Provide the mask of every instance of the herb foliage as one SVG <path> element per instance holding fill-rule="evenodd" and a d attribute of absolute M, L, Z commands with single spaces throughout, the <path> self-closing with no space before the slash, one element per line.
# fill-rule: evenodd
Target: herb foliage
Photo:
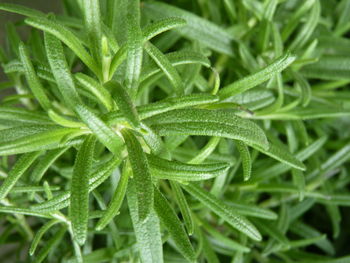
<path fill-rule="evenodd" d="M 0 219 L 2 223 L 0 246 L 17 241 L 17 246 L 9 252 L 21 255 L 27 244 L 31 243 L 25 261 L 44 262 L 267 262 L 350 262 L 347 246 L 350 234 L 347 222 L 350 203 L 349 185 L 350 135 L 350 94 L 348 90 L 350 79 L 350 5 L 348 0 L 237 0 L 160 1 L 118 0 L 62 0 L 64 14 L 47 14 L 20 5 L 0 3 L 0 10 L 23 15 L 22 20 L 7 27 L 7 46 L 0 49 L 0 62 L 8 80 L 0 82 L 0 92 L 12 90 L 13 95 L 4 96 L 0 103 Z M 20 37 L 17 30 L 22 27 L 30 30 L 28 38 Z"/>

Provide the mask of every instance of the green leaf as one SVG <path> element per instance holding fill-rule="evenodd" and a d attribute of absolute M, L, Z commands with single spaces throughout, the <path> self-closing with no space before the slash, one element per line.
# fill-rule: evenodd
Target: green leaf
<path fill-rule="evenodd" d="M 75 105 L 75 109 L 78 114 L 80 118 L 94 133 L 100 142 L 108 148 L 113 154 L 119 155 L 121 148 L 123 144 L 121 137 L 118 136 L 116 132 L 109 127 L 90 109 L 82 104 Z"/>
<path fill-rule="evenodd" d="M 61 241 L 66 231 L 66 227 L 62 227 L 61 229 L 56 232 L 54 236 L 53 236 L 47 241 L 45 246 L 40 250 L 34 261 L 36 263 L 38 263 L 43 262 L 49 253 L 54 251 Z"/>
<path fill-rule="evenodd" d="M 198 218 L 197 218 L 200 223 L 201 227 L 205 229 L 205 231 L 209 233 L 212 237 L 214 237 L 216 242 L 219 242 L 230 249 L 245 252 L 250 252 L 250 250 L 248 247 L 244 246 L 230 238 L 229 238 L 222 234 L 215 228 L 203 220 L 201 220 Z"/>
<path fill-rule="evenodd" d="M 157 115 L 147 119 L 146 123 L 150 125 L 161 135 L 174 135 L 178 134 L 212 136 L 223 137 L 242 141 L 251 146 L 257 146 L 266 149 L 268 148 L 268 143 L 264 133 L 259 126 L 254 123 L 236 116 L 233 111 L 225 110 L 186 109 L 176 110 L 162 114 Z"/>
<path fill-rule="evenodd" d="M 297 72 L 291 71 L 294 78 L 295 78 L 297 86 L 301 89 L 300 90 L 301 96 L 302 106 L 305 107 L 309 104 L 312 98 L 312 91 L 309 83 L 301 74 Z"/>
<path fill-rule="evenodd" d="M 213 95 L 205 94 L 194 94 L 173 98 L 169 98 L 137 107 L 137 111 L 141 120 L 163 113 L 173 110 L 184 108 L 213 103 L 218 101 L 218 97 Z M 117 123 L 121 121 L 124 117 L 119 110 L 111 113 L 106 114 L 103 119 L 107 120 L 108 124 L 112 125 Z"/>
<path fill-rule="evenodd" d="M 117 82 L 115 81 L 110 81 L 104 85 L 109 89 L 115 91 L 115 101 L 117 105 L 119 110 L 121 113 L 133 128 L 140 128 L 140 122 L 138 114 L 136 108 L 133 103 L 128 93 L 124 88 L 124 87 Z"/>
<path fill-rule="evenodd" d="M 42 186 L 16 186 L 11 189 L 12 193 L 20 193 L 37 192 L 42 192 L 46 191 L 46 187 Z M 48 186 L 47 189 L 49 189 L 51 191 L 56 191 L 60 190 L 60 187 L 56 186 L 51 186 L 53 187 Z"/>
<path fill-rule="evenodd" d="M 1 3 L 0 6 L 0 10 L 2 10 L 30 17 L 38 17 L 40 18 L 45 16 L 45 14 L 37 10 L 20 5 L 8 3 Z"/>
<path fill-rule="evenodd" d="M 80 143 L 79 139 L 72 140 L 65 143 L 61 143 L 61 141 L 65 136 L 80 132 L 79 129 L 65 128 L 60 128 L 56 126 L 53 126 L 42 129 L 43 128 L 32 126 L 21 126 L 3 130 L 2 131 L 3 135 L 13 133 L 3 142 L 0 135 L 0 154 L 1 156 L 17 154 L 30 152 L 42 150 L 46 150 L 60 148 Z"/>
<path fill-rule="evenodd" d="M 338 206 L 334 205 L 326 205 L 327 214 L 328 214 L 332 222 L 333 238 L 335 238 L 339 237 L 340 231 L 340 225 L 342 218 L 341 214 L 340 209 Z"/>
<path fill-rule="evenodd" d="M 0 135 L 0 143 L 4 143 L 9 142 L 13 140 L 36 134 L 41 132 L 45 132 L 59 128 L 58 126 L 54 126 L 34 124 L 24 124 L 19 127 L 13 127 L 5 129 L 2 129 Z"/>
<path fill-rule="evenodd" d="M 111 111 L 114 107 L 114 103 L 112 98 L 110 94 L 103 85 L 102 85 L 97 81 L 91 77 L 82 73 L 77 73 L 76 75 L 75 73 L 75 78 L 82 87 L 93 94 L 93 95 L 97 97 L 101 103 L 105 106 L 108 111 Z"/>
<path fill-rule="evenodd" d="M 292 169 L 292 171 L 293 183 L 297 186 L 299 193 L 299 199 L 301 202 L 304 198 L 305 192 L 305 179 L 304 175 L 300 170 Z"/>
<path fill-rule="evenodd" d="M 144 3 L 144 9 L 149 16 L 153 18 L 158 18 L 171 17 L 175 16 L 184 19 L 187 23 L 185 24 L 187 25 L 175 30 L 180 34 L 185 37 L 195 41 L 198 41 L 202 44 L 218 52 L 232 56 L 233 56 L 233 50 L 232 46 L 233 38 L 230 34 L 220 27 L 192 13 L 167 4 L 159 2 L 153 1 L 151 2 Z"/>
<path fill-rule="evenodd" d="M 215 263 L 220 263 L 220 262 L 217 255 L 213 249 L 212 245 L 209 242 L 205 236 L 201 231 L 200 233 L 200 238 L 202 241 L 202 252 L 204 256 L 207 260 L 208 262 Z"/>
<path fill-rule="evenodd" d="M 240 141 L 236 141 L 235 144 L 240 155 L 242 162 L 243 171 L 243 175 L 244 181 L 248 181 L 251 175 L 252 163 L 252 162 L 248 147 L 242 142 Z"/>
<path fill-rule="evenodd" d="M 75 36 L 73 32 L 67 28 L 61 25 L 56 21 L 52 21 L 43 17 L 44 18 L 28 18 L 25 20 L 26 24 L 41 30 L 45 32 L 53 35 L 59 39 L 65 44 L 82 60 L 84 64 L 88 67 L 98 76 L 100 75 L 100 69 L 96 65 L 93 59 L 86 50 L 77 36 Z M 48 45 L 45 46 L 48 48 Z"/>
<path fill-rule="evenodd" d="M 105 24 L 113 31 L 115 30 L 116 24 L 116 20 L 119 9 L 118 11 L 118 1 L 114 0 L 107 0 L 107 12 L 105 20 Z"/>
<path fill-rule="evenodd" d="M 137 192 L 138 213 L 139 220 L 144 221 L 151 212 L 153 204 L 153 187 L 149 166 L 146 155 L 143 150 L 141 145 L 138 140 L 133 134 L 132 132 L 124 128 L 121 132 L 125 141 L 128 153 L 129 159 L 133 174 L 133 180 L 135 180 L 135 184 Z"/>
<path fill-rule="evenodd" d="M 141 261 L 143 263 L 151 263 L 156 262 L 163 263 L 163 253 L 159 219 L 158 218 L 152 207 L 147 218 L 145 220 L 141 220 L 139 216 L 140 212 L 139 213 L 138 194 L 137 189 L 133 180 L 130 179 L 127 194 L 127 199 L 132 222 L 134 229 L 137 242 L 137 247 L 140 253 Z"/>
<path fill-rule="evenodd" d="M 173 191 L 175 199 L 180 209 L 185 226 L 189 235 L 192 235 L 194 231 L 194 224 L 191 210 L 181 188 L 177 182 L 173 181 L 170 180 L 169 182 Z"/>
<path fill-rule="evenodd" d="M 301 18 L 305 13 L 308 14 L 309 9 L 314 5 L 315 1 L 316 0 L 306 0 L 308 1 L 304 1 L 295 12 L 291 13 L 291 17 L 288 20 L 285 27 L 283 28 L 282 33 L 282 37 L 284 41 L 287 39 L 299 24 L 299 22 Z"/>
<path fill-rule="evenodd" d="M 196 256 L 192 246 L 183 226 L 181 222 L 178 218 L 175 212 L 166 199 L 158 189 L 154 187 L 154 208 L 157 213 L 159 218 L 163 225 L 165 226 L 179 251 L 185 258 L 191 262 L 193 262 L 196 260 Z"/>
<path fill-rule="evenodd" d="M 38 183 L 42 178 L 45 173 L 58 158 L 64 153 L 68 150 L 68 147 L 64 147 L 66 148 L 56 149 L 58 150 L 53 150 L 45 154 L 45 155 L 40 161 L 34 168 L 31 173 L 31 181 L 35 182 L 33 183 Z"/>
<path fill-rule="evenodd" d="M 19 46 L 19 55 L 24 68 L 26 79 L 28 83 L 31 90 L 36 98 L 43 109 L 47 110 L 51 107 L 51 103 L 50 102 L 38 77 L 37 76 L 30 58 L 29 53 L 27 48 L 23 42 L 21 42 Z"/>
<path fill-rule="evenodd" d="M 69 104 L 69 107 L 74 108 L 76 104 L 81 102 L 80 98 L 76 90 L 74 82 L 67 63 L 64 53 L 62 44 L 57 37 L 48 33 L 45 33 L 45 46 L 49 63 L 54 77 L 56 81 L 58 88 L 63 96 L 65 102 Z"/>
<path fill-rule="evenodd" d="M 271 113 L 272 112 L 276 112 L 283 106 L 284 100 L 284 87 L 281 73 L 278 73 L 276 76 L 277 87 L 278 91 L 278 96 L 274 103 L 271 104 L 267 107 L 261 110 L 262 111 L 255 112 L 256 117 L 257 116 Z M 244 92 L 243 96 L 245 94 Z"/>
<path fill-rule="evenodd" d="M 349 80 L 350 57 L 342 55 L 324 55 L 315 63 L 305 66 L 301 71 L 304 76 L 308 78 L 316 79 L 329 80 Z"/>
<path fill-rule="evenodd" d="M 238 214 L 251 217 L 261 218 L 269 220 L 273 220 L 277 219 L 277 215 L 276 213 L 272 211 L 249 203 L 245 203 L 241 201 L 237 201 L 233 202 L 234 201 L 230 201 L 225 203 L 234 209 Z"/>
<path fill-rule="evenodd" d="M 347 192 L 343 194 L 332 194 L 326 195 L 326 198 L 328 199 L 320 198 L 319 197 L 318 202 L 326 204 L 336 205 L 340 206 L 344 206 L 346 207 L 350 206 L 350 198 Z"/>
<path fill-rule="evenodd" d="M 292 248 L 305 247 L 311 245 L 313 245 L 318 242 L 326 239 L 327 236 L 325 234 L 317 237 L 310 238 L 299 240 L 294 241 L 290 241 L 290 247 Z"/>
<path fill-rule="evenodd" d="M 286 54 L 278 58 L 273 62 L 264 68 L 253 74 L 249 76 L 243 78 L 230 84 L 219 90 L 219 94 L 220 98 L 225 99 L 229 97 L 232 97 L 236 95 L 246 91 L 259 85 L 263 83 L 282 71 L 290 65 L 295 61 L 296 57 L 290 54 L 291 53 L 286 53 Z"/>
<path fill-rule="evenodd" d="M 281 112 L 277 112 L 257 117 L 256 119 L 260 119 L 281 120 L 308 120 L 328 118 L 336 118 L 349 116 L 349 109 L 339 108 L 337 107 L 327 106 L 327 108 L 322 107 L 318 106 L 314 106 L 306 108 L 301 108 L 297 107 L 289 111 Z"/>
<path fill-rule="evenodd" d="M 171 158 L 170 157 L 170 153 L 163 142 L 160 136 L 153 131 L 153 130 L 143 123 L 141 123 L 141 134 L 140 134 L 147 145 L 150 149 L 153 154 L 157 155 L 162 156 L 167 159 Z"/>
<path fill-rule="evenodd" d="M 156 21 L 146 26 L 143 30 L 143 35 L 145 40 L 147 41 L 160 34 L 166 31 L 179 27 L 185 26 L 187 21 L 183 19 L 178 17 L 167 17 L 169 18 L 164 18 Z"/>
<path fill-rule="evenodd" d="M 29 254 L 32 256 L 34 254 L 37 247 L 43 236 L 51 227 L 59 222 L 57 219 L 54 219 L 49 221 L 40 228 L 36 234 L 32 242 L 29 250 Z"/>
<path fill-rule="evenodd" d="M 69 212 L 70 218 L 72 225 L 72 229 L 74 237 L 80 246 L 85 243 L 87 236 L 88 221 L 89 213 L 89 179 L 88 175 L 91 173 L 91 169 L 96 140 L 94 136 L 91 135 L 86 138 L 78 151 L 75 162 L 74 167 L 73 173 L 71 181 L 71 185 L 70 192 L 71 190 Z"/>
<path fill-rule="evenodd" d="M 45 212 L 35 211 L 31 209 L 18 207 L 8 206 L 0 206 L 0 213 L 14 214 L 19 215 L 25 215 L 38 217 L 52 219 L 52 216 L 49 214 Z"/>
<path fill-rule="evenodd" d="M 86 254 L 83 255 L 82 259 L 84 263 L 106 262 L 109 262 L 113 260 L 115 254 L 113 248 L 109 247 L 107 248 L 95 249 L 93 252 Z M 73 261 L 69 261 L 69 263 L 76 263 L 79 261 L 75 260 L 77 261 L 71 260 Z"/>
<path fill-rule="evenodd" d="M 140 26 L 140 4 L 139 0 L 138 0 L 128 2 L 127 17 L 127 53 L 126 68 L 125 83 L 128 90 L 132 98 L 136 97 L 141 71 L 143 51 L 143 37 L 142 32 Z"/>
<path fill-rule="evenodd" d="M 12 168 L 8 175 L 5 179 L 0 187 L 0 200 L 4 199 L 15 185 L 20 178 L 27 170 L 32 164 L 39 156 L 42 152 L 32 152 L 34 153 L 30 153 L 22 155 L 15 164 Z"/>
<path fill-rule="evenodd" d="M 71 128 L 79 128 L 82 130 L 86 129 L 87 127 L 82 123 L 71 119 L 70 120 L 68 116 L 62 116 L 54 111 L 53 110 L 49 110 L 48 113 L 49 116 L 52 121 L 57 124 L 64 127 Z"/>
<path fill-rule="evenodd" d="M 119 210 L 121 206 L 125 196 L 127 188 L 129 176 L 130 174 L 130 169 L 127 164 L 126 166 L 124 166 L 124 167 L 118 182 L 117 188 L 115 189 L 114 194 L 106 210 L 103 215 L 98 222 L 96 226 L 96 230 L 100 231 L 101 230 L 117 215 L 119 214 Z"/>
<path fill-rule="evenodd" d="M 144 45 L 146 51 L 155 62 L 161 69 L 167 77 L 172 85 L 173 85 L 175 92 L 177 95 L 181 95 L 184 91 L 184 89 L 182 81 L 180 76 L 176 69 L 173 67 L 171 63 L 165 55 L 156 47 L 149 42 Z"/>
<path fill-rule="evenodd" d="M 122 45 L 114 55 L 111 61 L 110 66 L 109 75 L 109 79 L 111 79 L 116 71 L 117 69 L 127 57 L 128 51 L 128 47 L 125 43 L 124 45 Z"/>
<path fill-rule="evenodd" d="M 85 0 L 84 2 L 83 0 L 84 8 L 83 6 L 84 14 L 84 19 L 86 32 L 88 36 L 89 40 L 89 45 L 90 49 L 94 56 L 95 60 L 96 60 L 98 65 L 101 63 L 101 54 L 102 56 L 101 48 L 102 40 L 101 42 L 102 36 L 102 26 L 99 1 L 91 0 Z"/>
<path fill-rule="evenodd" d="M 252 179 L 253 182 L 265 180 L 275 177 L 284 173 L 291 169 L 292 169 L 292 167 L 286 164 L 282 163 L 278 163 L 268 168 L 265 167 L 262 169 L 257 170 L 255 173 L 256 174 Z M 322 148 L 327 140 L 327 137 L 321 137 L 307 147 L 300 151 L 295 155 L 295 157 L 302 161 L 306 160 L 316 152 Z"/>
<path fill-rule="evenodd" d="M 334 169 L 339 167 L 344 163 L 349 160 L 350 156 L 350 143 L 348 143 L 343 146 L 337 151 L 333 154 L 325 161 L 321 164 L 320 168 L 316 168 L 312 173 L 314 175 L 319 173 L 319 169 L 321 170 L 323 174 L 324 174 Z"/>
<path fill-rule="evenodd" d="M 19 55 L 18 48 L 21 41 L 20 37 L 14 24 L 12 23 L 8 23 L 6 26 L 6 32 L 8 36 L 8 39 L 9 47 L 13 54 L 18 57 Z"/>
<path fill-rule="evenodd" d="M 300 170 L 305 170 L 306 168 L 304 164 L 296 157 L 292 154 L 289 151 L 283 144 L 276 139 L 270 136 L 269 137 L 269 147 L 267 150 L 259 147 L 253 146 L 255 148 L 265 154 L 269 156 L 294 168 Z"/>
<path fill-rule="evenodd" d="M 322 234 L 317 230 L 311 227 L 304 223 L 300 222 L 295 222 L 292 226 L 290 230 L 294 233 L 305 238 L 311 238 L 318 237 Z M 328 239 L 323 239 L 315 243 L 315 245 L 328 254 L 333 255 L 335 252 L 334 248 L 332 244 Z"/>
<path fill-rule="evenodd" d="M 256 241 L 261 241 L 262 238 L 258 230 L 245 218 L 239 215 L 230 207 L 215 197 L 211 194 L 203 190 L 198 186 L 191 183 L 186 185 L 182 185 L 183 188 L 202 203 L 202 204 L 208 208 L 222 219 L 224 220 L 240 232 L 246 235 L 252 239 Z"/>
<path fill-rule="evenodd" d="M 1 125 L 8 125 L 9 127 L 16 126 L 32 124 L 43 125 L 51 125 L 53 124 L 51 120 L 45 115 L 40 112 L 37 112 L 17 107 L 12 107 L 0 106 L 0 115 Z"/>
<path fill-rule="evenodd" d="M 289 246 L 289 242 L 287 238 L 285 236 L 273 223 L 265 222 L 262 220 L 253 220 L 254 224 L 261 230 L 267 234 L 272 237 L 280 243 L 286 246 Z"/>
<path fill-rule="evenodd" d="M 193 164 L 199 164 L 203 162 L 206 158 L 210 156 L 220 142 L 220 138 L 218 137 L 212 137 L 208 142 L 196 155 L 196 156 L 191 159 L 188 163 Z"/>
<path fill-rule="evenodd" d="M 152 175 L 158 178 L 163 179 L 182 181 L 198 181 L 210 179 L 219 176 L 227 171 L 230 167 L 230 165 L 226 163 L 195 164 L 187 164 L 176 161 L 170 161 L 157 157 L 153 155 L 146 155 L 152 172 Z"/>
<path fill-rule="evenodd" d="M 168 60 L 173 67 L 190 64 L 198 64 L 202 65 L 206 67 L 210 67 L 210 62 L 207 57 L 206 57 L 200 53 L 194 51 L 182 50 L 183 51 L 178 51 L 165 54 L 166 59 Z M 145 64 L 141 73 L 140 80 L 140 82 L 145 82 L 160 73 L 161 69 L 159 66 L 152 61 Z"/>
<path fill-rule="evenodd" d="M 309 40 L 317 25 L 318 24 L 321 12 L 320 3 L 318 0 L 316 0 L 314 4 L 310 13 L 307 20 L 292 42 L 289 47 L 290 50 L 294 50 L 298 48 L 300 48 Z"/>
<path fill-rule="evenodd" d="M 38 76 L 40 78 L 44 80 L 46 80 L 50 82 L 55 83 L 55 80 L 49 67 L 43 65 L 38 63 L 39 64 L 35 64 L 35 69 Z M 4 71 L 6 74 L 18 72 L 24 73 L 25 71 L 23 64 L 19 61 L 17 60 L 13 60 L 7 63 L 8 64 L 3 65 Z"/>
<path fill-rule="evenodd" d="M 106 180 L 113 172 L 121 162 L 118 157 L 114 157 L 108 162 L 103 164 L 92 172 L 89 176 L 88 192 L 91 192 Z M 50 212 L 65 208 L 69 205 L 70 199 L 70 195 L 71 195 L 70 191 L 64 191 L 64 192 L 55 196 L 49 200 L 32 206 L 33 210 L 38 211 L 44 211 Z"/>
<path fill-rule="evenodd" d="M 10 4 L 0 4 L 0 13 L 4 10 L 19 14 L 18 20 L 5 26 L 5 46 L 0 48 L 0 64 L 6 78 L 0 84 L 0 191 L 12 177 L 16 182 L 1 201 L 0 213 L 2 219 L 7 220 L 1 230 L 0 244 L 14 243 L 11 235 L 16 231 L 23 240 L 33 240 L 32 257 L 20 254 L 21 244 L 4 256 L 15 261 L 17 253 L 23 261 L 34 260 L 39 251 L 38 260 L 52 262 L 60 254 L 67 263 L 128 261 L 143 262 L 227 262 L 238 263 L 253 261 L 280 262 L 310 262 L 348 261 L 346 257 L 338 258 L 339 248 L 337 243 L 346 219 L 342 213 L 350 206 L 348 168 L 350 157 L 349 137 L 350 93 L 349 61 L 350 1 L 286 0 L 201 0 L 197 1 L 61 0 L 62 16 Z M 80 243 L 87 237 L 83 247 L 79 245 L 75 236 L 77 227 L 72 227 L 71 217 L 74 213 L 70 186 L 73 179 L 83 189 L 77 210 L 86 216 L 77 223 L 83 226 Z M 89 136 L 97 139 L 96 147 L 80 158 L 81 163 L 91 160 L 91 171 L 77 177 L 73 163 L 77 153 Z M 21 157 L 36 153 L 40 154 L 18 179 L 11 174 Z M 326 232 L 333 238 L 327 238 L 319 222 L 304 221 L 310 213 L 316 216 L 328 217 L 330 224 Z M 53 237 L 63 227 L 69 234 L 51 247 Z M 127 144 L 122 132 L 131 133 L 132 139 Z M 88 203 L 90 191 L 94 197 Z"/>

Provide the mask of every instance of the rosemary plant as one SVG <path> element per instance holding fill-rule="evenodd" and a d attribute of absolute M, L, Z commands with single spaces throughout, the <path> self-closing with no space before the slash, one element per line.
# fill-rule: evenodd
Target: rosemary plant
<path fill-rule="evenodd" d="M 46 14 L 30 8 L 9 3 L 0 4 L 0 10 L 20 14 L 23 19 L 7 27 L 7 46 L 0 49 L 0 58 L 7 80 L 0 83 L 0 92 L 4 94 L 0 104 L 0 221 L 0 246 L 15 243 L 7 252 L 1 252 L 2 262 L 178 262 L 304 262 L 349 262 L 349 210 L 342 208 L 350 205 L 349 185 L 350 133 L 350 56 L 350 0 L 200 0 L 196 1 L 80 0 L 62 0 L 63 14 Z M 20 36 L 16 29 L 25 27 L 28 33 L 26 37 Z"/>

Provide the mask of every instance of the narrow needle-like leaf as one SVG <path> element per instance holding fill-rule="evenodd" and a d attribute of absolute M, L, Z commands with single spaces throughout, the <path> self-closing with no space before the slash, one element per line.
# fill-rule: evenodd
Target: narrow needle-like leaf
<path fill-rule="evenodd" d="M 156 47 L 152 44 L 150 43 L 146 43 L 145 45 L 145 49 L 147 52 L 162 70 L 169 80 L 173 86 L 176 94 L 180 95 L 183 93 L 184 89 L 182 81 L 180 76 L 177 71 L 172 65 L 171 63 L 165 55 Z"/>
<path fill-rule="evenodd" d="M 55 79 L 57 83 L 59 89 L 65 99 L 65 101 L 69 103 L 69 105 L 73 110 L 75 105 L 81 101 L 79 96 L 76 90 L 74 82 L 72 77 L 64 54 L 63 47 L 59 39 L 49 33 L 45 33 L 45 46 L 50 66 Z"/>
<path fill-rule="evenodd" d="M 151 263 L 156 262 L 163 263 L 163 255 L 162 242 L 160 230 L 160 224 L 159 219 L 156 214 L 152 206 L 150 212 L 148 216 L 145 220 L 141 220 L 139 216 L 138 194 L 136 186 L 134 184 L 133 180 L 130 180 L 128 187 L 127 194 L 127 199 L 130 213 L 134 229 L 137 242 L 137 247 L 140 253 L 141 261 L 144 263 Z"/>
<path fill-rule="evenodd" d="M 118 155 L 120 153 L 122 145 L 122 140 L 117 133 L 108 126 L 90 109 L 86 106 L 82 104 L 75 105 L 75 109 L 81 119 L 95 134 L 99 141 L 103 144 L 113 153 Z"/>
<path fill-rule="evenodd" d="M 157 213 L 160 220 L 164 225 L 166 227 L 175 243 L 177 248 L 182 255 L 191 262 L 195 262 L 196 256 L 194 250 L 182 224 L 178 218 L 175 212 L 170 205 L 166 199 L 159 190 L 155 188 L 154 191 L 154 208 Z"/>
<path fill-rule="evenodd" d="M 48 110 L 51 106 L 51 104 L 38 77 L 37 76 L 30 58 L 29 55 L 27 48 L 24 44 L 25 43 L 20 43 L 19 50 L 19 54 L 25 71 L 25 75 L 30 88 L 33 93 L 42 107 L 46 110 Z"/>
<path fill-rule="evenodd" d="M 96 61 L 100 66 L 101 60 L 101 46 L 102 40 L 101 42 L 102 34 L 102 27 L 99 1 L 93 0 L 85 0 L 83 1 L 84 7 L 84 15 L 85 25 L 89 39 L 90 43 L 90 49 L 92 52 Z"/>
<path fill-rule="evenodd" d="M 67 227 L 62 227 L 56 232 L 54 236 L 53 236 L 48 240 L 46 244 L 38 253 L 34 261 L 36 263 L 40 263 L 44 261 L 44 260 L 50 252 L 51 252 L 58 246 L 62 239 L 67 229 L 65 228 Z"/>
<path fill-rule="evenodd" d="M 74 33 L 67 28 L 61 25 L 56 22 L 50 20 L 43 17 L 44 18 L 29 18 L 24 21 L 29 25 L 42 30 L 53 35 L 59 39 L 75 52 L 80 59 L 98 76 L 100 75 L 100 71 L 96 64 L 94 60 L 89 54 L 84 47 L 78 37 L 74 35 Z"/>
<path fill-rule="evenodd" d="M 249 179 L 251 175 L 252 163 L 252 162 L 248 147 L 242 142 L 240 141 L 236 141 L 235 143 L 240 155 L 241 159 L 242 159 L 243 175 L 244 181 L 250 180 Z"/>
<path fill-rule="evenodd" d="M 29 254 L 32 255 L 34 254 L 36 249 L 44 234 L 54 225 L 59 222 L 57 219 L 52 219 L 54 220 L 49 221 L 39 229 L 39 230 L 36 234 L 32 242 L 31 246 L 29 250 Z"/>
<path fill-rule="evenodd" d="M 254 145 L 268 149 L 268 143 L 264 133 L 261 128 L 254 123 L 236 116 L 232 111 L 218 110 L 190 109 L 185 109 L 181 110 L 175 110 L 164 114 L 160 114 L 150 118 L 145 122 L 152 126 L 158 131 L 160 135 L 170 135 L 181 134 L 194 135 L 213 136 L 229 138 L 243 141 L 247 144 L 252 146 Z"/>
<path fill-rule="evenodd" d="M 78 243 L 78 244 L 83 245 L 87 237 L 87 231 L 89 212 L 89 176 L 91 168 L 95 145 L 96 139 L 94 136 L 90 135 L 84 141 L 77 154 L 76 161 L 75 161 L 71 185 L 70 208 L 70 217 L 72 224 L 72 228 L 74 237 Z"/>
<path fill-rule="evenodd" d="M 184 194 L 181 188 L 177 182 L 171 181 L 170 182 L 171 187 L 174 192 L 174 195 L 181 212 L 187 231 L 189 235 L 192 235 L 194 231 L 194 225 L 193 218 L 191 212 L 191 210 L 188 204 Z"/>
<path fill-rule="evenodd" d="M 263 83 L 268 80 L 273 76 L 278 73 L 282 71 L 295 61 L 296 57 L 290 54 L 291 53 L 286 53 L 286 54 L 278 58 L 272 63 L 266 67 L 255 73 L 240 80 L 236 81 L 231 84 L 226 86 L 219 91 L 219 96 L 223 99 L 234 96 L 257 86 L 258 85 Z"/>
<path fill-rule="evenodd" d="M 115 92 L 115 101 L 119 109 L 122 114 L 133 128 L 140 128 L 140 122 L 138 114 L 136 108 L 133 103 L 127 91 L 122 85 L 115 81 L 110 81 L 105 84 L 105 88 L 116 91 Z"/>
<path fill-rule="evenodd" d="M 114 171 L 121 162 L 118 157 L 114 157 L 109 161 L 96 169 L 89 175 L 89 179 L 88 190 L 90 192 L 92 191 L 105 181 Z M 70 191 L 64 191 L 64 192 L 55 196 L 49 200 L 32 206 L 33 210 L 38 211 L 46 211 L 50 212 L 62 209 L 68 206 L 70 202 L 70 198 L 71 194 Z"/>
<path fill-rule="evenodd" d="M 127 17 L 128 23 L 128 29 L 127 52 L 126 71 L 125 82 L 128 89 L 132 98 L 134 98 L 137 92 L 141 70 L 143 51 L 142 45 L 143 43 L 143 37 L 142 32 L 140 26 L 140 0 L 136 0 L 134 1 L 128 1 Z"/>
<path fill-rule="evenodd" d="M 96 230 L 101 230 L 118 214 L 126 193 L 128 182 L 130 172 L 130 168 L 126 165 L 123 169 L 123 170 L 119 179 L 118 185 L 110 202 L 107 209 L 104 213 L 100 220 L 98 222 L 96 226 Z"/>
<path fill-rule="evenodd" d="M 148 161 L 146 155 L 143 150 L 140 143 L 133 133 L 126 129 L 124 129 L 121 131 L 124 138 L 128 153 L 129 157 L 130 164 L 132 169 L 133 177 L 131 180 L 134 180 L 137 192 L 138 213 L 141 221 L 146 219 L 151 212 L 153 204 L 153 185 L 149 168 Z"/>
<path fill-rule="evenodd" d="M 205 206 L 211 210 L 220 217 L 236 229 L 246 235 L 252 239 L 260 242 L 262 238 L 259 232 L 252 223 L 251 223 L 245 218 L 235 213 L 233 209 L 222 202 L 209 193 L 204 191 L 198 186 L 191 183 L 186 185 L 182 185 L 183 188 L 202 203 Z"/>
<path fill-rule="evenodd" d="M 96 80 L 85 74 L 81 73 L 78 73 L 74 75 L 79 84 L 98 98 L 109 111 L 113 109 L 113 100 L 109 92 Z"/>
<path fill-rule="evenodd" d="M 43 176 L 44 174 L 49 168 L 62 154 L 68 150 L 68 147 L 65 147 L 65 148 L 54 150 L 47 153 L 45 155 L 40 161 L 34 168 L 31 174 L 31 180 L 35 183 L 39 182 Z"/>
<path fill-rule="evenodd" d="M 0 200 L 4 199 L 11 190 L 15 185 L 20 178 L 26 171 L 31 165 L 39 156 L 42 152 L 32 152 L 34 153 L 30 153 L 22 155 L 15 164 L 12 168 L 8 175 L 0 187 Z"/>
<path fill-rule="evenodd" d="M 186 21 L 184 19 L 177 17 L 171 17 L 167 18 L 161 19 L 149 25 L 143 29 L 143 33 L 145 40 L 149 40 L 158 35 L 166 31 L 179 27 L 184 26 L 186 25 Z"/>

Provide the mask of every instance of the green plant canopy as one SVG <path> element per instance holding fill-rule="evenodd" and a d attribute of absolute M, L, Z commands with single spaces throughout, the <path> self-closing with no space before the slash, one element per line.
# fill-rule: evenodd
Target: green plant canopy
<path fill-rule="evenodd" d="M 171 1 L 135 0 L 62 0 L 62 13 L 47 13 L 11 3 L 0 3 L 0 15 L 9 12 L 19 14 L 18 21 L 6 24 L 6 44 L 0 48 L 0 63 L 6 77 L 0 84 L 0 262 L 107 262 L 174 263 L 178 262 L 287 263 L 350 263 L 350 187 L 350 0 L 176 0 Z"/>

